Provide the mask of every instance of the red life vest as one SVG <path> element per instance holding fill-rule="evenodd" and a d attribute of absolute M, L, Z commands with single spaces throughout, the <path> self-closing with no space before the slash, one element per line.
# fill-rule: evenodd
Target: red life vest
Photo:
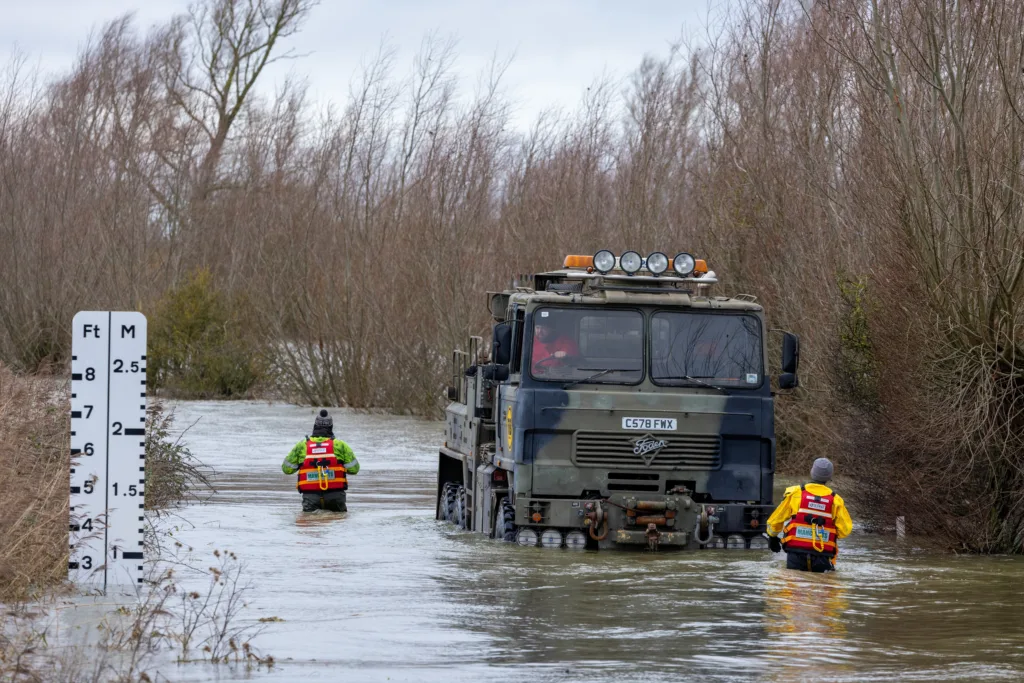
<path fill-rule="evenodd" d="M 816 496 L 808 492 L 801 486 L 799 511 L 784 524 L 782 545 L 787 552 L 795 550 L 833 557 L 838 553 L 837 534 L 833 517 L 834 493 L 823 496 Z"/>
<path fill-rule="evenodd" d="M 347 489 L 346 468 L 337 458 L 334 451 L 333 438 L 322 442 L 307 439 L 305 460 L 298 470 L 297 489 L 303 493 L 320 493 L 326 491 Z"/>

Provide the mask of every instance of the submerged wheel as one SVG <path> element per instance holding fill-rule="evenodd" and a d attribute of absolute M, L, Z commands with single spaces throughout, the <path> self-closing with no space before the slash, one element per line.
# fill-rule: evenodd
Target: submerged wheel
<path fill-rule="evenodd" d="M 469 529 L 470 525 L 468 517 L 467 495 L 465 487 L 459 486 L 456 493 L 456 513 L 455 522 L 457 527 L 461 529 Z"/>
<path fill-rule="evenodd" d="M 447 498 L 449 490 L 451 486 L 451 482 L 446 482 L 443 486 L 438 496 L 437 509 L 435 519 L 443 521 L 447 521 Z"/>
<path fill-rule="evenodd" d="M 516 538 L 517 528 L 515 524 L 515 513 L 513 505 L 509 502 L 507 498 L 503 498 L 501 502 L 500 511 L 501 513 L 500 518 L 496 519 L 496 524 L 497 530 L 495 536 L 506 542 L 515 542 Z"/>
<path fill-rule="evenodd" d="M 456 496 L 457 490 L 454 484 L 448 483 L 448 488 L 443 501 L 442 502 L 444 513 L 444 519 L 449 522 L 456 523 Z"/>

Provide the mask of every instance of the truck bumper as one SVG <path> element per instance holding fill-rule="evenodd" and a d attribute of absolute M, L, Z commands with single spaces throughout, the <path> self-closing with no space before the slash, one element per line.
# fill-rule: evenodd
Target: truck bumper
<path fill-rule="evenodd" d="M 580 500 L 519 497 L 516 502 L 516 526 L 534 529 L 538 536 L 548 529 L 555 528 L 564 534 L 574 530 L 583 530 L 597 547 L 636 546 L 652 548 L 668 547 L 692 549 L 726 547 L 732 548 L 749 547 L 751 539 L 756 539 L 753 547 L 759 547 L 764 524 L 771 512 L 771 506 L 740 503 L 716 504 L 695 503 L 688 495 L 616 494 L 602 500 Z"/>

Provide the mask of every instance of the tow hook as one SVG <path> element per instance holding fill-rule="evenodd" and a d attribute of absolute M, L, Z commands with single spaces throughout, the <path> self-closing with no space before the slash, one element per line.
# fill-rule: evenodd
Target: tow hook
<path fill-rule="evenodd" d="M 602 541 L 608 536 L 608 521 L 600 501 L 595 501 L 586 503 L 587 512 L 585 515 L 585 523 L 588 528 L 588 533 L 591 538 L 596 541 Z M 603 530 L 598 534 L 597 529 L 601 528 L 603 523 Z"/>
<path fill-rule="evenodd" d="M 714 524 L 718 522 L 719 518 L 709 513 L 708 508 L 702 505 L 700 514 L 696 525 L 695 536 L 698 544 L 705 545 L 711 541 L 713 533 Z"/>
<path fill-rule="evenodd" d="M 657 551 L 660 539 L 660 533 L 657 529 L 656 524 L 652 523 L 649 523 L 645 533 L 647 540 L 648 549 L 652 551 Z"/>

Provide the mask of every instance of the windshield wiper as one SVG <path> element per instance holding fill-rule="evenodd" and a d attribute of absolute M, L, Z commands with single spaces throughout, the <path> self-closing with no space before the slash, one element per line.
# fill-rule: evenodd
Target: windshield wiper
<path fill-rule="evenodd" d="M 593 375 L 564 384 L 561 389 L 566 390 L 579 384 L 592 381 L 611 372 L 630 372 L 634 370 L 633 368 L 624 369 L 622 368 L 609 368 L 607 369 L 603 369 Z M 590 370 L 594 370 L 594 368 L 579 368 L 577 369 L 586 371 Z"/>
<path fill-rule="evenodd" d="M 726 395 L 731 395 L 727 390 L 722 387 L 712 384 L 695 377 L 688 375 L 683 375 L 679 376 L 660 376 L 653 378 L 657 380 L 686 380 L 702 386 L 716 390 Z"/>

